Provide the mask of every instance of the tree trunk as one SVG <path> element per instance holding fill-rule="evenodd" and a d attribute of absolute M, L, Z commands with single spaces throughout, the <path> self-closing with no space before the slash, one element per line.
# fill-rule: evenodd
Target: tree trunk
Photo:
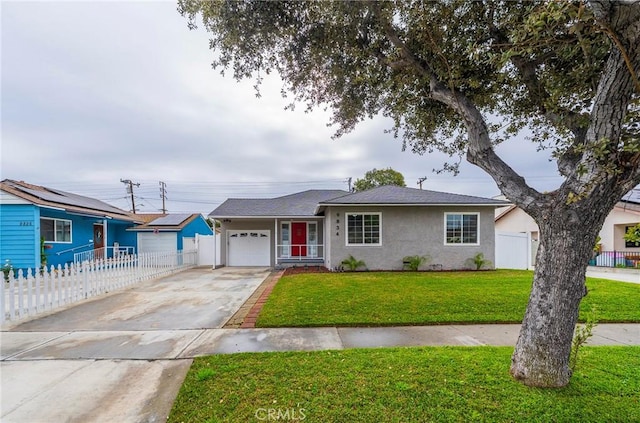
<path fill-rule="evenodd" d="M 539 220 L 540 240 L 532 289 L 519 337 L 512 358 L 511 373 L 513 377 L 530 386 L 545 387 L 561 387 L 567 384 L 571 376 L 569 361 L 574 330 L 577 322 L 580 302 L 587 293 L 585 282 L 586 267 L 591 256 L 597 235 L 607 214 L 605 210 L 594 211 L 583 207 L 580 211 L 575 204 L 559 213 L 557 207 L 550 207 L 550 214 Z"/>

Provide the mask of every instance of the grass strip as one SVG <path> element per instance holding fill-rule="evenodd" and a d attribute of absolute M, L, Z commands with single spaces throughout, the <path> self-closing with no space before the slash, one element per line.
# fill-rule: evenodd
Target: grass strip
<path fill-rule="evenodd" d="M 364 326 L 443 324 L 521 323 L 532 284 L 533 273 L 529 271 L 498 270 L 477 272 L 370 272 L 301 274 L 282 277 L 275 287 L 259 316 L 256 327 Z M 590 278 L 586 281 L 589 293 L 582 301 L 580 319 L 584 321 L 588 312 L 595 306 L 597 322 L 640 322 L 640 285 L 599 279 Z"/>
<path fill-rule="evenodd" d="M 513 380 L 508 373 L 512 347 L 419 347 L 409 348 L 358 349 L 339 351 L 268 353 L 248 353 L 197 358 L 183 384 L 168 420 L 173 422 L 252 422 L 280 420 L 314 422 L 517 422 L 627 422 L 640 420 L 640 347 L 585 347 L 581 352 L 577 369 L 569 385 L 560 389 L 540 389 L 527 387 Z"/>

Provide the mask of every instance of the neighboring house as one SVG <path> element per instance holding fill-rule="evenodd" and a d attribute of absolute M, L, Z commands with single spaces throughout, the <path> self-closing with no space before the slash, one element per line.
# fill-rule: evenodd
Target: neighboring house
<path fill-rule="evenodd" d="M 136 243 L 135 234 L 126 230 L 141 221 L 134 215 L 96 199 L 19 181 L 5 179 L 0 184 L 0 265 L 4 265 L 8 259 L 15 269 L 39 268 L 41 264 L 41 239 L 44 239 L 44 251 L 48 265 L 63 265 L 74 261 L 74 254 L 100 252 L 105 255 L 111 254 L 114 244 L 124 248 L 134 248 Z"/>
<path fill-rule="evenodd" d="M 127 230 L 136 234 L 137 247 L 138 253 L 161 252 L 172 252 L 193 249 L 196 234 L 201 235 L 209 236 L 213 235 L 213 231 L 201 214 L 187 214 L 151 215 L 141 214 L 140 217 L 145 220 L 145 223 L 128 229 Z"/>
<path fill-rule="evenodd" d="M 0 182 L 0 267 L 9 260 L 14 269 L 35 269 L 41 266 L 41 250 L 44 246 L 47 265 L 64 265 L 79 260 L 98 258 L 110 258 L 121 253 L 174 252 L 184 249 L 186 241 L 188 249 L 193 249 L 195 235 L 213 235 L 212 230 L 201 214 L 133 214 L 96 199 L 59 190 L 7 179 Z"/>
<path fill-rule="evenodd" d="M 607 217 L 600 232 L 601 242 L 603 251 L 619 251 L 624 250 L 640 252 L 640 245 L 636 243 L 632 243 L 624 240 L 624 236 L 630 228 L 640 223 L 640 201 L 620 201 L 614 208 Z"/>
<path fill-rule="evenodd" d="M 629 199 L 618 202 L 614 208 L 607 217 L 600 232 L 601 251 L 613 251 L 640 252 L 640 245 L 624 241 L 624 235 L 629 228 L 640 223 L 640 199 Z M 533 219 L 521 209 L 513 205 L 507 207 L 496 209 L 495 226 L 496 233 L 520 233 L 528 236 L 532 244 L 531 252 L 532 256 L 530 265 L 535 265 L 535 254 L 539 239 L 539 228 Z"/>
<path fill-rule="evenodd" d="M 402 270 L 404 257 L 416 255 L 430 256 L 429 266 L 439 269 L 457 269 L 473 267 L 468 261 L 480 252 L 493 263 L 494 257 L 494 209 L 507 204 L 499 200 L 393 186 L 383 186 L 356 193 L 331 190 L 311 190 L 272 199 L 228 199 L 208 216 L 220 221 L 222 230 L 221 261 L 228 266 L 263 266 L 280 267 L 305 264 L 323 265 L 330 269 L 338 268 L 343 260 L 351 255 L 365 262 L 369 270 Z"/>

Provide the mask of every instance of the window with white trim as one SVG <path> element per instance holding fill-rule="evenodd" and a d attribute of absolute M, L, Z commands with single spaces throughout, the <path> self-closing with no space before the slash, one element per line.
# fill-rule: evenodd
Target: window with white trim
<path fill-rule="evenodd" d="M 381 245 L 381 213 L 347 213 L 347 234 L 346 245 Z"/>
<path fill-rule="evenodd" d="M 42 217 L 40 220 L 40 234 L 46 242 L 70 243 L 72 240 L 71 236 L 72 230 L 72 224 L 71 220 L 62 219 L 46 218 Z"/>
<path fill-rule="evenodd" d="M 479 213 L 445 213 L 445 244 L 450 245 L 479 245 Z"/>

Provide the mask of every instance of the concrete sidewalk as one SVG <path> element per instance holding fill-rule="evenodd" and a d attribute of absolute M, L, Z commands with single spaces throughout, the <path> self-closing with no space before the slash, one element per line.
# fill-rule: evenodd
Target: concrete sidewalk
<path fill-rule="evenodd" d="M 596 267 L 588 266 L 586 276 L 589 277 L 613 280 L 622 282 L 626 282 L 640 284 L 640 269 L 616 268 Z"/>
<path fill-rule="evenodd" d="M 170 360 L 191 359 L 198 356 L 247 352 L 328 350 L 405 346 L 515 346 L 520 327 L 516 324 L 493 324 L 489 325 L 457 325 L 350 328 L 323 327 L 319 328 L 210 329 L 196 330 L 43 332 L 2 332 L 2 363 L 56 360 Z M 588 345 L 614 345 L 629 346 L 640 345 L 640 324 L 599 324 L 594 329 L 593 337 L 588 341 Z"/>

